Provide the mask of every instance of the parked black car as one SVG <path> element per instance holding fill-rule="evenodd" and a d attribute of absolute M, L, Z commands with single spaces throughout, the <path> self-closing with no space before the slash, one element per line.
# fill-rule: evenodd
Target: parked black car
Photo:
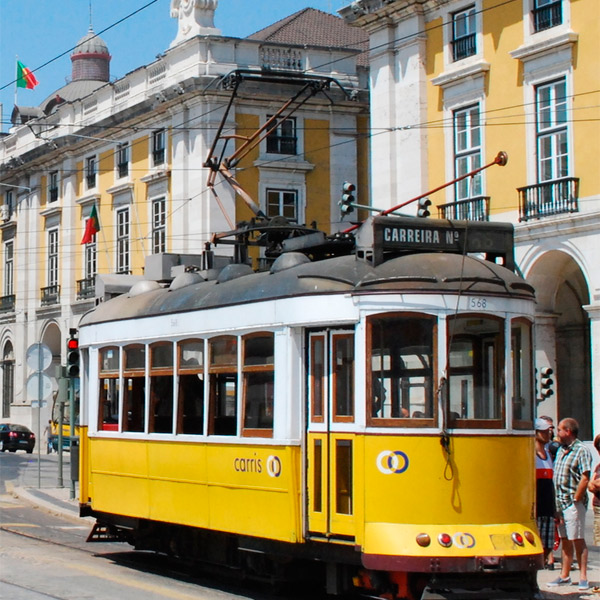
<path fill-rule="evenodd" d="M 19 449 L 25 450 L 28 453 L 32 453 L 35 446 L 35 434 L 29 429 L 23 425 L 6 423 L 0 424 L 0 451 L 5 451 L 14 452 Z"/>

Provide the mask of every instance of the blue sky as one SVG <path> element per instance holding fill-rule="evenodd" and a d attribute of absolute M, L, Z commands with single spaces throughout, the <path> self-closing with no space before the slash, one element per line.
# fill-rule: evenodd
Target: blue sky
<path fill-rule="evenodd" d="M 7 131 L 14 102 L 16 57 L 34 72 L 40 84 L 33 90 L 18 89 L 18 101 L 20 105 L 35 106 L 63 85 L 71 73 L 70 49 L 86 34 L 89 26 L 89 0 L 0 0 L 0 102 L 3 106 L 2 131 Z M 111 78 L 119 78 L 140 66 L 152 62 L 157 54 L 167 49 L 176 35 L 177 21 L 170 17 L 170 0 L 157 0 L 148 7 L 101 34 L 111 53 Z M 244 37 L 291 14 L 308 6 L 332 13 L 349 4 L 349 0 L 220 0 L 215 17 L 215 24 L 225 36 Z M 152 2 L 152 0 L 92 0 L 92 19 L 94 31 L 98 33 Z"/>

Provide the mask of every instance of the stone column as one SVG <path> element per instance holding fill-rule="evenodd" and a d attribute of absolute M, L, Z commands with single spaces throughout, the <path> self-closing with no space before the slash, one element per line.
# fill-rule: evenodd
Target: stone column
<path fill-rule="evenodd" d="M 600 303 L 583 306 L 583 309 L 586 310 L 590 319 L 590 359 L 591 381 L 592 439 L 600 432 Z"/>

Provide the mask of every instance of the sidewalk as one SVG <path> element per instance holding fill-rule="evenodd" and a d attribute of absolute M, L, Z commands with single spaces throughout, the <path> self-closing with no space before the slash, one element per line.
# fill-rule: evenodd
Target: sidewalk
<path fill-rule="evenodd" d="M 600 547 L 590 545 L 593 538 L 593 512 L 589 509 L 586 519 L 586 540 L 588 544 L 589 555 L 588 562 L 588 579 L 590 584 L 590 592 L 578 592 L 577 587 L 579 580 L 579 571 L 575 570 L 571 572 L 572 585 L 549 589 L 546 584 L 560 576 L 560 549 L 555 554 L 556 563 L 555 570 L 543 570 L 538 572 L 538 584 L 544 599 L 551 600 L 600 600 L 600 593 L 593 593 L 591 587 L 600 586 Z M 91 517 L 79 518 L 79 510 L 78 489 L 76 485 L 76 499 L 70 499 L 70 487 L 57 488 L 12 487 L 9 493 L 53 514 L 81 522 L 86 520 L 92 526 L 96 520 Z"/>

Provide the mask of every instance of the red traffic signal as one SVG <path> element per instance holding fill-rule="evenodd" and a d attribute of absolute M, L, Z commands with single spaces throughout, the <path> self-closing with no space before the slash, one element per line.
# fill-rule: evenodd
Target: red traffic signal
<path fill-rule="evenodd" d="M 80 368 L 79 365 L 80 358 L 78 338 L 71 332 L 71 337 L 67 341 L 67 360 L 66 373 L 68 378 L 75 378 L 79 377 Z"/>

